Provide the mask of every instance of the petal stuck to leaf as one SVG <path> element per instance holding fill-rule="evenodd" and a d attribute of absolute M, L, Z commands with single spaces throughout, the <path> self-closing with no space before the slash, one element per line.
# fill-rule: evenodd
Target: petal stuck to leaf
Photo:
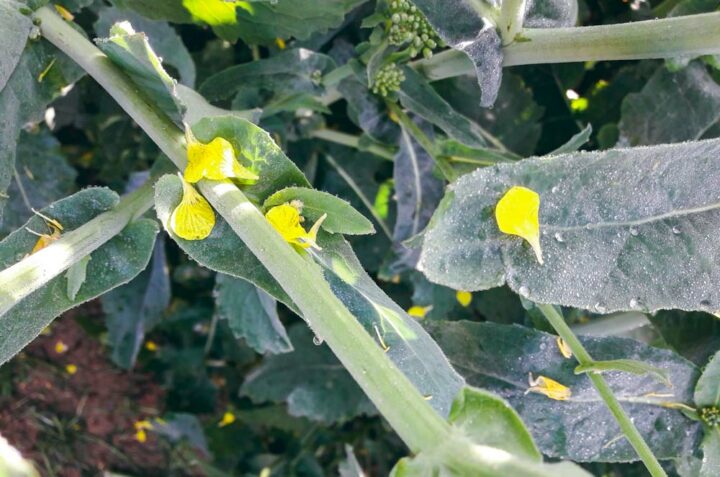
<path fill-rule="evenodd" d="M 178 236 L 186 240 L 201 240 L 209 236 L 215 224 L 215 215 L 213 209 L 204 197 L 197 192 L 193 186 L 181 178 L 183 186 L 183 196 L 180 203 L 173 212 L 170 218 L 170 229 Z"/>
<path fill-rule="evenodd" d="M 568 359 L 572 357 L 573 355 L 572 351 L 568 345 L 561 337 L 557 337 L 556 340 L 557 345 L 560 352 L 563 356 L 564 358 Z"/>
<path fill-rule="evenodd" d="M 251 184 L 257 181 L 259 177 L 254 173 L 239 163 L 232 144 L 223 138 L 217 137 L 207 144 L 197 141 L 188 127 L 186 131 L 188 164 L 184 173 L 185 180 L 191 183 L 195 183 L 204 178 L 212 180 L 234 179 L 246 184 Z"/>
<path fill-rule="evenodd" d="M 319 218 L 307 233 L 301 224 L 302 218 L 297 207 L 290 204 L 283 204 L 271 208 L 266 214 L 266 218 L 280 235 L 289 243 L 304 249 L 311 247 L 316 249 L 320 249 L 316 243 L 317 234 L 319 229 L 328 214 L 324 214 Z"/>
<path fill-rule="evenodd" d="M 460 290 L 456 292 L 456 299 L 460 305 L 464 307 L 468 307 L 470 304 L 472 300 L 472 295 L 471 293 L 467 291 Z"/>
<path fill-rule="evenodd" d="M 529 376 L 529 383 L 530 387 L 526 390 L 525 394 L 532 392 L 542 394 L 554 400 L 566 400 L 570 398 L 572 394 L 570 388 L 567 387 L 556 381 L 541 375 L 537 379 L 533 379 L 532 372 Z"/>
<path fill-rule="evenodd" d="M 498 201 L 495 211 L 496 220 L 500 231 L 507 234 L 520 236 L 528 242 L 532 247 L 539 263 L 543 264 L 539 230 L 539 212 L 540 198 L 536 192 L 524 187 L 514 186 Z"/>

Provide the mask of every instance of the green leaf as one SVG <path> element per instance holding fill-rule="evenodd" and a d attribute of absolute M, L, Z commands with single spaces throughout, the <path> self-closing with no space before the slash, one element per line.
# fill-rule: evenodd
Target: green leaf
<path fill-rule="evenodd" d="M 668 5 L 675 5 L 666 17 L 674 17 L 692 15 L 712 12 L 720 9 L 720 2 L 717 0 L 682 0 Z M 689 62 L 697 57 L 692 56 L 682 56 L 684 57 L 670 58 L 665 61 L 669 69 L 678 70 L 687 66 Z M 716 69 L 720 67 L 720 55 L 713 55 L 715 56 L 703 57 L 710 65 L 714 65 Z"/>
<path fill-rule="evenodd" d="M 481 2 L 467 2 L 463 0 L 414 0 L 413 2 L 424 15 L 445 43 L 453 48 L 462 52 L 471 60 L 475 68 L 475 72 L 482 92 L 480 102 L 480 107 L 491 107 L 495 101 L 499 90 L 502 76 L 502 66 L 503 56 L 500 39 L 495 28 L 485 22 L 484 17 L 490 15 L 492 7 L 488 4 Z"/>
<path fill-rule="evenodd" d="M 339 464 L 338 469 L 339 477 L 365 477 L 366 475 L 359 463 L 353 451 L 353 447 L 347 444 L 345 446 L 346 459 Z"/>
<path fill-rule="evenodd" d="M 60 95 L 62 89 L 79 78 L 82 72 L 77 65 L 47 42 L 43 40 L 30 42 L 25 49 L 15 69 L 0 93 L 0 166 L 0 220 L 7 198 L 5 194 L 11 181 L 16 154 L 17 142 L 24 125 L 37 122 L 42 119 L 48 104 Z"/>
<path fill-rule="evenodd" d="M 67 296 L 70 301 L 74 301 L 87 276 L 87 268 L 88 264 L 91 259 L 91 255 L 87 255 L 69 268 L 65 275 L 67 282 Z"/>
<path fill-rule="evenodd" d="M 398 95 L 403 106 L 409 110 L 437 126 L 451 137 L 468 146 L 482 147 L 486 145 L 482 129 L 475 123 L 458 112 L 433 89 L 424 77 L 409 67 L 403 67 L 405 77 Z"/>
<path fill-rule="evenodd" d="M 24 4 L 14 0 L 6 0 L 0 4 L 0 29 L 3 33 L 3 47 L 0 53 L 0 91 L 2 91 L 16 67 L 17 66 L 31 30 L 33 26 L 31 18 L 27 15 L 21 13 L 21 9 L 25 7 Z"/>
<path fill-rule="evenodd" d="M 720 352 L 717 352 L 710 360 L 703 369 L 703 373 L 698 380 L 695 390 L 694 398 L 695 404 L 699 407 L 720 407 Z"/>
<path fill-rule="evenodd" d="M 641 361 L 625 359 L 614 359 L 616 360 L 598 361 L 593 361 L 591 364 L 579 365 L 575 368 L 575 374 L 590 373 L 604 373 L 610 371 L 619 371 L 639 375 L 649 374 L 653 376 L 660 382 L 669 387 L 673 387 L 666 370 L 653 366 Z"/>
<path fill-rule="evenodd" d="M 148 41 L 154 51 L 163 59 L 162 61 L 175 67 L 182 83 L 190 87 L 194 86 L 196 75 L 195 64 L 181 38 L 171 26 L 165 22 L 149 20 L 131 11 L 121 10 L 104 6 L 97 11 L 98 18 L 94 25 L 94 30 L 98 36 L 108 36 L 112 25 L 122 21 L 129 21 L 138 31 L 142 32 L 148 37 Z"/>
<path fill-rule="evenodd" d="M 94 41 L 100 49 L 116 64 L 124 71 L 148 98 L 154 104 L 171 117 L 178 125 L 182 122 L 185 111 L 185 106 L 178 97 L 176 91 L 176 81 L 167 73 L 162 65 L 162 61 L 153 50 L 149 43 L 146 34 L 142 32 L 135 32 L 129 22 L 121 22 L 113 25 L 110 29 L 110 36 L 106 38 L 99 38 Z"/>
<path fill-rule="evenodd" d="M 592 133 L 592 126 L 589 122 L 582 130 L 574 135 L 564 144 L 547 155 L 558 155 L 575 152 L 588 142 Z"/>
<path fill-rule="evenodd" d="M 309 183 L 302 173 L 292 161 L 291 162 L 266 131 L 246 120 L 231 116 L 204 118 L 192 126 L 192 131 L 199 141 L 206 143 L 217 137 L 221 137 L 229 141 L 233 146 L 239 158 L 247 164 L 249 160 L 260 179 L 254 184 L 243 188 L 243 193 L 260 204 L 276 191 L 283 188 L 294 186 L 309 187 Z"/>
<path fill-rule="evenodd" d="M 196 415 L 185 413 L 173 413 L 163 416 L 163 419 L 156 419 L 152 421 L 152 432 L 156 433 L 166 438 L 172 443 L 177 444 L 186 439 L 193 448 L 199 451 L 205 456 L 209 456 L 207 440 L 204 433 L 202 424 Z"/>
<path fill-rule="evenodd" d="M 688 313 L 672 310 L 670 311 L 661 311 L 648 317 L 667 344 L 680 354 L 700 366 L 704 366 L 710 358 L 720 347 L 720 319 L 711 314 L 700 312 Z"/>
<path fill-rule="evenodd" d="M 92 253 L 92 258 L 87 267 L 87 278 L 73 301 L 68 297 L 66 278 L 61 275 L 54 278 L 45 285 L 25 298 L 3 316 L 0 322 L 0 336 L 4 337 L 0 349 L 0 363 L 4 363 L 18 352 L 33 339 L 61 313 L 129 281 L 144 269 L 148 262 L 158 229 L 155 220 L 139 219 L 129 225 L 118 235 Z M 116 194 L 107 189 L 86 189 L 59 201 L 42 210 L 42 213 L 59 221 L 64 227 L 66 232 L 74 229 L 101 213 L 109 210 L 117 204 L 118 198 Z M 31 251 L 38 238 L 25 229 L 44 231 L 44 220 L 37 216 L 30 219 L 24 226 L 0 242 L 0 268 L 4 268 L 16 262 Z"/>
<path fill-rule="evenodd" d="M 260 354 L 275 354 L 291 352 L 293 348 L 277 312 L 277 302 L 264 291 L 248 281 L 221 274 L 217 274 L 214 292 L 216 307 L 216 312 L 220 318 L 227 320 L 230 328 L 237 339 L 243 338 L 247 344 Z"/>
<path fill-rule="evenodd" d="M 117 288 L 102 296 L 101 300 L 108 330 L 108 341 L 112 349 L 111 360 L 123 369 L 131 369 L 134 365 L 145 335 L 149 330 L 159 323 L 165 310 L 169 306 L 171 298 L 170 281 L 164 249 L 165 245 L 164 234 L 156 241 L 149 266 L 129 283 Z"/>
<path fill-rule="evenodd" d="M 701 63 L 695 62 L 674 74 L 661 65 L 639 93 L 629 94 L 622 103 L 622 118 L 619 124 L 622 142 L 632 145 L 648 145 L 700 139 L 708 129 L 720 119 L 720 87 Z"/>
<path fill-rule="evenodd" d="M 258 108 L 243 110 L 228 110 L 216 107 L 207 102 L 205 98 L 194 90 L 179 83 L 176 87 L 176 92 L 182 103 L 186 105 L 187 109 L 183 118 L 186 123 L 193 124 L 205 118 L 224 116 L 230 116 L 256 123 L 258 122 L 263 111 Z"/>
<path fill-rule="evenodd" d="M 701 444 L 701 449 L 704 455 L 698 477 L 714 477 L 720 474 L 720 428 L 716 427 L 708 428 Z"/>
<path fill-rule="evenodd" d="M 343 422 L 360 415 L 374 415 L 377 411 L 349 374 L 338 361 L 327 346 L 315 345 L 311 333 L 304 324 L 298 324 L 289 328 L 290 339 L 296 348 L 293 352 L 266 357 L 260 366 L 251 373 L 242 385 L 241 392 L 256 402 L 286 402 L 290 415 L 306 417 L 313 420 L 328 423 Z"/>
<path fill-rule="evenodd" d="M 573 373 L 577 362 L 563 357 L 556 343 L 556 336 L 518 326 L 460 321 L 456 322 L 427 322 L 426 327 L 444 350 L 453 366 L 463 374 L 469 385 L 483 388 L 504 397 L 521 416 L 542 452 L 548 457 L 569 459 L 579 462 L 625 462 L 637 460 L 637 455 L 622 433 L 587 375 Z M 691 403 L 694 384 L 698 375 L 697 367 L 671 352 L 651 347 L 629 339 L 609 338 L 581 338 L 591 355 L 598 360 L 627 359 L 642 361 L 667 371 L 673 386 L 670 390 L 651 376 L 637 376 L 616 372 L 609 372 L 603 375 L 655 454 L 660 459 L 677 458 L 691 451 L 701 430 L 700 425 L 688 419 L 679 410 L 668 408 L 675 403 Z M 536 393 L 527 393 L 529 373 L 549 377 L 570 388 L 572 395 L 567 401 L 557 401 Z"/>
<path fill-rule="evenodd" d="M 215 101 L 229 98 L 246 88 L 257 87 L 280 97 L 295 93 L 308 93 L 318 96 L 325 92 L 320 82 L 323 76 L 335 67 L 335 63 L 329 56 L 306 49 L 299 48 L 286 50 L 269 58 L 233 66 L 209 77 L 201 86 L 199 92 L 210 101 Z"/>
<path fill-rule="evenodd" d="M 650 311 L 669 308 L 714 311 L 720 307 L 720 274 L 713 264 L 720 251 L 720 243 L 713 238 L 720 218 L 717 211 L 720 195 L 714 188 L 698 188 L 697 184 L 720 180 L 720 169 L 715 158 L 720 152 L 720 140 L 588 153 L 577 153 L 505 164 L 475 171 L 453 183 L 425 233 L 419 267 L 431 281 L 453 288 L 471 291 L 490 288 L 507 282 L 512 289 L 534 302 L 552 303 L 594 310 L 599 313 L 633 309 Z M 523 239 L 500 233 L 493 214 L 496 203 L 512 187 L 518 185 L 528 187 L 540 195 L 540 240 L 545 260 L 541 266 Z"/>
<path fill-rule="evenodd" d="M 31 208 L 38 210 L 53 202 L 69 195 L 76 190 L 75 181 L 77 174 L 74 168 L 70 166 L 60 149 L 60 144 L 47 128 L 42 127 L 35 131 L 21 131 L 17 144 L 14 178 L 11 182 L 7 192 L 9 198 L 6 204 L 0 234 L 4 236 L 21 226 L 33 214 Z"/>
<path fill-rule="evenodd" d="M 375 232 L 372 223 L 346 201 L 329 193 L 302 187 L 289 187 L 276 192 L 265 200 L 263 207 L 266 211 L 272 207 L 296 200 L 300 200 L 303 204 L 302 213 L 308 224 L 316 222 L 323 214 L 328 214 L 321 227 L 329 232 L 352 235 L 370 234 Z"/>

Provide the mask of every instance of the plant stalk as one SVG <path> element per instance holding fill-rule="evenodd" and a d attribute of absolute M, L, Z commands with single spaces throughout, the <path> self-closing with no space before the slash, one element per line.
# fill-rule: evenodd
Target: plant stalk
<path fill-rule="evenodd" d="M 3 292 L 0 296 L 0 316 L 6 313 L 21 300 L 40 288 L 48 282 L 94 251 L 121 232 L 127 224 L 147 211 L 153 204 L 153 186 L 150 181 L 137 190 L 123 197 L 115 208 L 101 214 L 74 230 L 62 234 L 60 238 L 49 245 L 0 272 L 0 288 Z"/>
<path fill-rule="evenodd" d="M 363 149 L 360 148 L 360 138 L 357 136 L 329 129 L 319 129 L 310 133 L 311 137 L 346 146 L 371 153 L 385 160 L 394 161 L 395 153 L 390 148 L 384 147 L 378 144 L 370 144 L 367 148 Z"/>
<path fill-rule="evenodd" d="M 720 54 L 720 12 L 618 24 L 567 28 L 525 29 L 521 31 L 522 41 L 517 40 L 503 48 L 504 57 L 503 66 L 509 66 L 548 63 L 647 59 Z M 474 73 L 474 66 L 464 53 L 456 50 L 449 50 L 436 54 L 431 59 L 414 62 L 413 66 L 430 79 L 434 80 Z"/>
<path fill-rule="evenodd" d="M 664 470 L 636 427 L 627 415 L 604 378 L 599 374 L 591 372 L 587 374 L 603 400 L 615 418 L 625 436 L 633 447 L 653 477 L 667 477 Z M 566 343 L 579 363 L 584 366 L 593 363 L 593 359 L 568 325 L 563 317 L 551 304 L 537 304 L 537 306 L 559 335 Z"/>
<path fill-rule="evenodd" d="M 208 200 L 280 284 L 300 310 L 314 332 L 324 340 L 398 434 L 413 452 L 431 449 L 450 438 L 450 426 L 437 414 L 409 380 L 387 357 L 376 343 L 332 292 L 318 267 L 311 264 L 282 239 L 260 212 L 237 187 L 229 183 L 204 180 L 198 184 Z M 43 36 L 74 60 L 99 82 L 181 170 L 186 166 L 186 154 L 182 131 L 164 115 L 151 106 L 126 75 L 94 46 L 46 6 L 36 12 Z"/>
<path fill-rule="evenodd" d="M 521 31 L 525 16 L 526 4 L 526 0 L 502 0 L 500 16 L 497 25 L 503 41 L 503 45 L 507 45 L 513 42 L 516 37 Z"/>

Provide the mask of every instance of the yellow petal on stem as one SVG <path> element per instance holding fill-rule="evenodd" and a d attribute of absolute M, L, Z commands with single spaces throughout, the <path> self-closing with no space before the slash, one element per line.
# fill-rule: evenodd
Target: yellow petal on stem
<path fill-rule="evenodd" d="M 188 164 L 184 173 L 184 179 L 191 183 L 197 182 L 203 178 L 214 180 L 235 179 L 248 184 L 254 183 L 260 177 L 239 163 L 234 149 L 231 143 L 223 138 L 217 137 L 208 143 L 204 144 L 196 140 L 188 127 L 186 131 Z"/>
<path fill-rule="evenodd" d="M 525 394 L 532 392 L 542 394 L 551 399 L 564 401 L 570 398 L 572 394 L 571 389 L 556 381 L 541 375 L 536 379 L 533 378 L 532 373 L 529 374 L 529 383 L 530 387 L 526 390 Z"/>
<path fill-rule="evenodd" d="M 561 337 L 557 337 L 556 340 L 557 346 L 564 358 L 568 359 L 572 357 L 573 355 L 572 351 L 566 342 Z"/>
<path fill-rule="evenodd" d="M 469 291 L 458 290 L 456 293 L 456 300 L 464 307 L 468 307 L 470 304 L 472 300 L 472 295 Z"/>
<path fill-rule="evenodd" d="M 189 183 L 181 179 L 183 184 L 183 196 L 180 203 L 175 209 L 171 215 L 170 220 L 170 229 L 178 236 L 186 240 L 201 240 L 209 236 L 215 224 L 215 214 L 212 208 L 205 198 Z"/>
<path fill-rule="evenodd" d="M 534 251 L 539 263 L 543 264 L 542 253 L 540 243 L 539 214 L 540 196 L 534 191 L 524 187 L 514 186 L 498 201 L 495 211 L 496 220 L 500 231 L 507 234 L 520 236 L 530 244 Z"/>
<path fill-rule="evenodd" d="M 319 218 L 308 232 L 301 225 L 302 219 L 298 207 L 290 204 L 281 204 L 270 209 L 266 214 L 267 219 L 275 229 L 283 238 L 287 242 L 302 248 L 311 248 L 320 249 L 316 242 L 318 232 L 321 225 L 327 216 L 325 213 Z"/>

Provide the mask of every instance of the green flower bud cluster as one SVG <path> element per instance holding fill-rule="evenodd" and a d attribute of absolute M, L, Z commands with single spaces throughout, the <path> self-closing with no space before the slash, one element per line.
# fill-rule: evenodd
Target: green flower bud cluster
<path fill-rule="evenodd" d="M 705 407 L 700 410 L 700 416 L 703 422 L 709 426 L 712 427 L 720 425 L 720 408 L 714 406 L 709 407 Z"/>
<path fill-rule="evenodd" d="M 399 90 L 401 83 L 405 80 L 405 76 L 401 69 L 396 64 L 392 63 L 393 64 L 388 64 L 379 69 L 374 79 L 372 87 L 372 93 L 386 97 L 391 92 Z"/>
<path fill-rule="evenodd" d="M 439 38 L 422 13 L 412 4 L 407 0 L 390 0 L 390 10 L 389 14 L 391 22 L 388 33 L 390 43 L 394 45 L 401 45 L 409 43 L 409 50 L 411 57 L 416 57 L 421 51 L 425 58 L 431 58 L 433 49 L 443 42 Z"/>

